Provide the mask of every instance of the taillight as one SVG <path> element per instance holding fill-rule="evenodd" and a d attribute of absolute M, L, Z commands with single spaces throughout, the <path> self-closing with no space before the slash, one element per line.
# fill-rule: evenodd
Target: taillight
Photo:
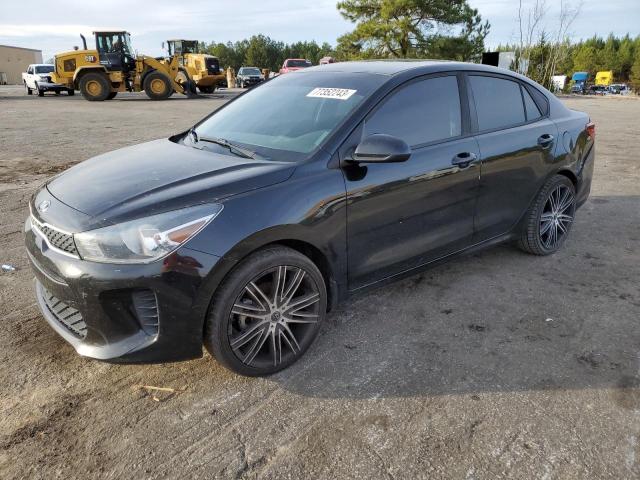
<path fill-rule="evenodd" d="M 593 122 L 589 122 L 586 126 L 585 130 L 586 130 L 587 135 L 593 140 L 595 140 L 595 123 Z"/>

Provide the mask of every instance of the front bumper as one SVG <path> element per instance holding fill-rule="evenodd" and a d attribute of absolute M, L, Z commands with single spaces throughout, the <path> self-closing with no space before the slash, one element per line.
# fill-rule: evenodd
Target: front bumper
<path fill-rule="evenodd" d="M 45 82 L 38 82 L 38 89 L 42 91 L 66 91 L 67 87 L 64 85 L 55 83 Z"/>
<path fill-rule="evenodd" d="M 36 299 L 44 317 L 51 327 L 81 355 L 97 359 L 118 362 L 153 362 L 183 360 L 202 356 L 203 324 L 211 296 L 215 286 L 210 275 L 216 266 L 225 262 L 215 256 L 183 247 L 164 259 L 150 264 L 138 265 L 104 264 L 85 261 L 58 249 L 28 220 L 25 225 L 25 241 L 30 262 L 35 278 Z M 47 222 L 40 217 L 36 221 Z"/>
<path fill-rule="evenodd" d="M 250 86 L 256 85 L 262 82 L 264 80 L 260 78 L 245 78 L 238 81 L 243 81 L 245 85 Z"/>

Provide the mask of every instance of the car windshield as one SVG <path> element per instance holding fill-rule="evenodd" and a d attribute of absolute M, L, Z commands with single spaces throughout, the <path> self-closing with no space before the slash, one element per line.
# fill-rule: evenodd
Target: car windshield
<path fill-rule="evenodd" d="M 307 60 L 289 60 L 286 62 L 286 66 L 290 68 L 304 68 L 309 67 L 311 66 L 311 62 Z"/>
<path fill-rule="evenodd" d="M 255 67 L 245 67 L 241 69 L 241 74 L 246 75 L 260 75 L 261 73 L 259 69 Z"/>
<path fill-rule="evenodd" d="M 369 95 L 385 81 L 385 77 L 367 74 L 308 72 L 303 74 L 280 76 L 248 92 L 225 106 L 194 128 L 198 137 L 222 138 L 255 151 L 263 157 L 275 160 L 298 160 L 317 149 L 329 135 L 337 129 L 354 109 Z"/>
<path fill-rule="evenodd" d="M 42 66 L 36 66 L 35 69 L 35 73 L 39 74 L 46 73 L 52 73 L 54 70 L 54 66 L 52 65 L 46 65 Z"/>

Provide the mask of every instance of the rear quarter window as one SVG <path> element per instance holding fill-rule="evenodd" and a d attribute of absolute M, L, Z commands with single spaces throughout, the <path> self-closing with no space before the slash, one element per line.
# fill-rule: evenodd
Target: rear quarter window
<path fill-rule="evenodd" d="M 540 110 L 535 102 L 532 97 L 523 85 L 522 90 L 523 98 L 525 106 L 527 120 L 530 121 L 540 118 L 542 116 Z"/>
<path fill-rule="evenodd" d="M 474 99 L 476 110 L 479 130 L 484 131 L 511 127 L 525 122 L 526 118 L 519 82 L 487 76 L 470 75 L 469 79 Z"/>

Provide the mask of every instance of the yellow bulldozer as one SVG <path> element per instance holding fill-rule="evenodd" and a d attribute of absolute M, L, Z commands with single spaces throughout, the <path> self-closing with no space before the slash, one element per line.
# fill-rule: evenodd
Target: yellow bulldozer
<path fill-rule="evenodd" d="M 57 54 L 54 59 L 55 70 L 52 74 L 52 82 L 64 84 L 67 88 L 80 90 L 85 99 L 92 101 L 101 101 L 113 99 L 120 92 L 135 92 L 144 91 L 152 100 L 164 100 L 175 92 L 191 95 L 193 90 L 192 81 L 186 71 L 180 67 L 180 57 L 175 55 L 168 59 L 158 60 L 152 57 L 141 55 L 136 55 L 131 45 L 130 34 L 125 31 L 94 31 L 96 49 L 88 49 L 85 37 L 81 35 L 84 49 Z M 183 75 L 181 82 L 175 81 L 179 74 Z"/>
<path fill-rule="evenodd" d="M 179 83 L 184 84 L 191 79 L 192 83 L 189 85 L 195 94 L 195 86 L 203 93 L 213 93 L 218 83 L 226 80 L 226 75 L 221 68 L 217 57 L 207 54 L 201 53 L 198 40 L 193 40 L 176 39 L 167 41 L 167 48 L 169 56 L 169 63 L 173 57 L 179 57 L 179 63 L 182 70 L 178 73 L 177 80 Z"/>

